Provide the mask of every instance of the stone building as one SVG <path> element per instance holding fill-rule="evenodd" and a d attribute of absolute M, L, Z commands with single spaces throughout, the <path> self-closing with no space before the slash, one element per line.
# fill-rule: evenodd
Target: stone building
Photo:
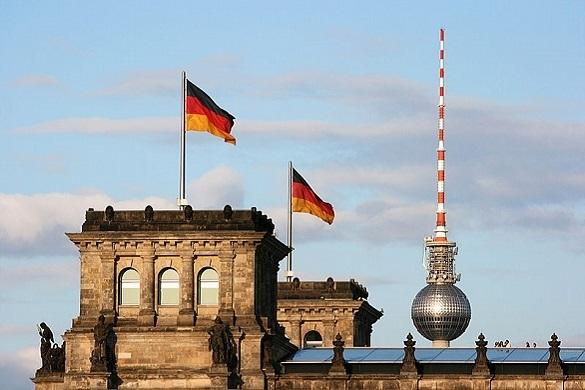
<path fill-rule="evenodd" d="M 90 389 L 352 389 L 358 390 L 381 389 L 494 389 L 585 390 L 585 349 L 561 349 L 559 340 L 553 334 L 548 349 L 488 349 L 486 340 L 480 335 L 476 348 L 417 348 L 410 334 L 402 348 L 351 347 L 369 344 L 371 325 L 383 314 L 367 304 L 367 290 L 354 281 L 342 281 L 277 283 L 278 262 L 288 254 L 288 248 L 274 237 L 272 220 L 254 208 L 250 210 L 194 211 L 189 205 L 182 211 L 155 211 L 149 206 L 143 211 L 88 210 L 80 233 L 67 234 L 80 252 L 80 310 L 70 329 L 65 332 L 63 346 L 51 345 L 52 334 L 44 322 L 40 329 L 42 366 L 33 379 L 37 390 Z M 312 331 L 319 332 L 323 347 L 313 347 L 318 340 L 306 336 Z M 308 343 L 311 348 L 299 349 L 295 346 Z"/>
<path fill-rule="evenodd" d="M 301 281 L 295 277 L 292 282 L 278 282 L 278 321 L 285 329 L 286 335 L 295 346 L 302 347 L 320 347 L 331 346 L 336 334 L 344 334 L 345 342 L 348 346 L 365 347 L 370 346 L 371 340 L 372 326 L 383 314 L 367 302 L 368 294 L 367 289 L 352 279 L 348 281 L 334 281 L 331 277 L 324 281 Z"/>
<path fill-rule="evenodd" d="M 288 253 L 288 248 L 273 236 L 274 225 L 265 215 L 255 209 L 234 211 L 228 206 L 222 211 L 194 211 L 188 206 L 182 211 L 155 211 L 149 206 L 143 211 L 116 211 L 110 207 L 103 211 L 87 210 L 81 233 L 69 233 L 68 237 L 80 250 L 80 312 L 64 335 L 66 360 L 64 374 L 38 375 L 34 380 L 37 389 L 172 388 L 227 388 L 260 389 L 265 385 L 264 365 L 272 359 L 279 360 L 295 351 L 296 347 L 288 342 L 277 323 L 276 314 L 276 299 L 278 262 Z"/>

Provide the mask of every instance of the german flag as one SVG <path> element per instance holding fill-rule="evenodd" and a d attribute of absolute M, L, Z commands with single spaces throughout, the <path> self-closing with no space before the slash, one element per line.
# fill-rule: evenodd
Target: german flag
<path fill-rule="evenodd" d="M 330 225 L 334 219 L 334 211 L 332 205 L 322 200 L 312 189 L 301 175 L 293 168 L 292 193 L 292 206 L 293 212 L 305 212 L 317 216 Z"/>
<path fill-rule="evenodd" d="M 236 118 L 221 108 L 203 91 L 188 80 L 186 80 L 185 126 L 185 131 L 205 131 L 224 139 L 224 141 L 236 145 L 236 139 L 230 134 Z"/>

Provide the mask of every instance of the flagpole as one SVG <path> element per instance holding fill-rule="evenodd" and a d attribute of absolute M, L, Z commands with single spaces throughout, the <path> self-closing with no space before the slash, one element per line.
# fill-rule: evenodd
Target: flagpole
<path fill-rule="evenodd" d="M 185 195 L 185 146 L 186 142 L 185 138 L 185 108 L 186 100 L 185 102 L 186 87 L 186 72 L 182 70 L 181 108 L 181 126 L 180 149 L 180 172 L 179 195 L 177 200 L 177 204 L 181 210 L 187 203 Z"/>
<path fill-rule="evenodd" d="M 287 258 L 287 281 L 291 283 L 293 275 L 292 262 L 292 210 L 292 192 L 293 176 L 293 172 L 292 161 L 289 161 L 288 168 L 288 220 L 287 243 L 289 248 L 289 252 Z"/>

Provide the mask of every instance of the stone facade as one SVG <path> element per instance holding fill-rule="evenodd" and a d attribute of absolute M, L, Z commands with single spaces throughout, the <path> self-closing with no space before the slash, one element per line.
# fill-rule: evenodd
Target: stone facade
<path fill-rule="evenodd" d="M 65 332 L 66 350 L 66 366 L 60 384 L 58 379 L 35 378 L 36 389 L 141 388 L 215 388 L 240 387 L 244 389 L 264 388 L 266 371 L 262 359 L 262 339 L 268 335 L 272 339 L 270 355 L 281 359 L 297 349 L 285 339 L 276 322 L 276 299 L 278 262 L 288 253 L 288 248 L 273 236 L 273 223 L 256 209 L 232 211 L 228 205 L 224 211 L 193 211 L 189 206 L 183 211 L 155 211 L 148 207 L 143 211 L 115 211 L 109 207 L 105 212 L 89 209 L 81 233 L 71 233 L 67 235 L 79 249 L 81 269 L 80 307 L 79 316 L 73 320 L 72 328 Z M 99 315 L 104 315 L 106 325 L 112 324 L 116 365 L 107 372 L 96 372 L 89 359 L 96 353 L 95 326 Z M 209 330 L 218 316 L 228 325 L 233 361 L 213 363 Z M 178 275 L 178 301 L 166 306 L 161 303 L 162 271 L 172 268 Z M 202 303 L 200 274 L 208 268 L 218 272 L 216 303 Z M 138 289 L 136 302 L 125 304 L 122 295 L 133 288 Z M 122 275 L 129 269 L 136 271 L 140 278 L 126 285 Z"/>
<path fill-rule="evenodd" d="M 37 390 L 124 389 L 356 389 L 414 389 L 509 390 L 513 389 L 566 390 L 585 390 L 585 361 L 565 361 L 556 334 L 550 338 L 547 361 L 511 364 L 491 360 L 485 339 L 482 334 L 466 360 L 437 363 L 416 360 L 415 342 L 411 335 L 397 351 L 402 360 L 377 358 L 367 361 L 366 356 L 375 355 L 375 348 L 353 348 L 370 344 L 371 325 L 383 314 L 367 303 L 367 290 L 354 281 L 301 282 L 298 278 L 289 283 L 277 283 L 278 263 L 288 252 L 288 248 L 273 236 L 273 223 L 257 209 L 232 211 L 228 205 L 223 211 L 194 211 L 188 206 L 182 211 L 155 211 L 149 206 L 143 211 L 88 210 L 81 232 L 67 234 L 80 251 L 80 312 L 64 335 L 65 369 L 39 369 L 33 381 Z M 295 353 L 309 331 L 318 331 L 326 348 L 309 348 Z M 214 270 L 215 280 L 202 277 L 209 270 Z M 169 269 L 175 277 L 168 281 L 162 277 Z M 306 358 L 307 354 L 316 353 L 317 359 Z M 162 298 L 170 290 L 172 300 Z M 345 359 L 355 351 L 357 358 Z"/>
<path fill-rule="evenodd" d="M 367 302 L 368 292 L 363 286 L 353 280 L 347 281 L 334 281 L 331 277 L 324 281 L 301 281 L 297 277 L 290 282 L 278 282 L 278 322 L 285 327 L 286 334 L 292 343 L 299 347 L 304 347 L 306 339 L 310 332 L 320 337 L 322 341 L 321 346 L 331 346 L 335 336 L 339 333 L 345 337 L 346 346 L 370 346 L 372 326 L 383 314 Z"/>
<path fill-rule="evenodd" d="M 553 334 L 550 344 L 548 361 L 544 360 L 507 362 L 500 359 L 489 360 L 484 337 L 480 335 L 476 349 L 464 348 L 458 349 L 462 358 L 453 358 L 433 362 L 416 360 L 415 342 L 409 333 L 400 359 L 384 357 L 375 348 L 359 349 L 353 361 L 344 357 L 350 355 L 351 348 L 345 350 L 339 336 L 334 340 L 334 348 L 330 349 L 329 359 L 318 359 L 325 351 L 315 351 L 314 359 L 304 356 L 283 362 L 284 368 L 282 375 L 271 375 L 269 379 L 270 389 L 295 390 L 307 389 L 380 390 L 386 389 L 405 390 L 581 390 L 585 389 L 585 363 L 574 359 L 563 362 L 560 358 L 560 351 L 556 336 Z M 397 356 L 396 352 L 402 352 L 399 348 L 385 348 L 388 356 Z M 537 356 L 542 356 L 546 350 L 542 348 L 533 350 Z M 435 355 L 427 348 L 421 356 Z M 368 359 L 364 357 L 378 352 L 376 358 Z M 476 351 L 476 359 L 468 359 Z M 576 354 L 585 353 L 582 347 Z M 493 356 L 506 351 L 502 349 Z M 568 356 L 574 354 L 570 350 Z"/>

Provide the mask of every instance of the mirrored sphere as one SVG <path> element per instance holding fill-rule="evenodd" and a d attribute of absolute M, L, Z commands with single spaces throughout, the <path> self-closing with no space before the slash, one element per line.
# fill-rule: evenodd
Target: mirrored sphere
<path fill-rule="evenodd" d="M 430 340 L 442 340 L 451 341 L 463 334 L 469 324 L 471 317 L 471 306 L 465 294 L 457 287 L 451 284 L 429 284 L 418 293 L 414 299 L 411 310 L 411 317 L 416 328 L 421 335 Z"/>

